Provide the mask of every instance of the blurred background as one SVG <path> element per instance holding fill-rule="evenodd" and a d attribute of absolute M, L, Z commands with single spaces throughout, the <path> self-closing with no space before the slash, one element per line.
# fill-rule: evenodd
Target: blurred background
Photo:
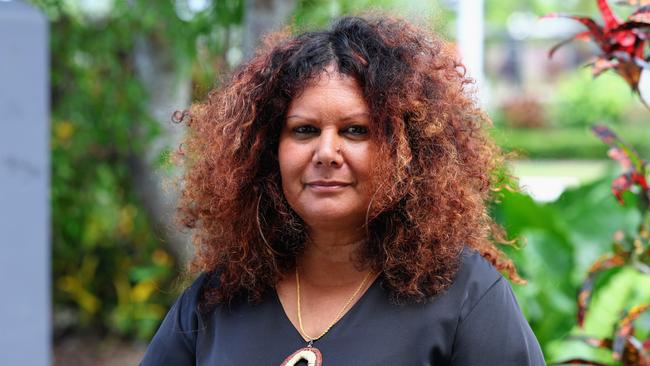
<path fill-rule="evenodd" d="M 594 53 L 594 45 L 577 43 L 561 48 L 551 60 L 547 55 L 551 46 L 583 29 L 578 23 L 560 19 L 538 20 L 543 14 L 562 12 L 599 18 L 595 0 L 233 0 L 32 0 L 25 3 L 41 12 L 49 23 L 50 75 L 50 170 L 52 336 L 54 365 L 100 365 L 137 364 L 166 311 L 188 280 L 182 275 L 190 254 L 189 235 L 175 228 L 173 218 L 179 175 L 171 152 L 179 146 L 184 126 L 171 121 L 172 112 L 186 108 L 219 84 L 220 77 L 251 55 L 262 34 L 287 24 L 299 30 L 326 26 L 336 16 L 374 9 L 398 14 L 425 24 L 453 43 L 465 37 L 458 50 L 474 50 L 465 56 L 480 89 L 480 99 L 494 122 L 493 136 L 503 149 L 513 153 L 509 165 L 520 181 L 522 192 L 504 192 L 491 211 L 505 227 L 509 237 L 518 239 L 520 250 L 507 248 L 528 284 L 514 287 L 520 303 L 549 361 L 574 357 L 610 360 L 611 352 L 590 347 L 569 337 L 585 333 L 599 337 L 610 334 L 622 310 L 635 301 L 650 301 L 649 277 L 627 269 L 612 271 L 599 283 L 584 328 L 576 327 L 576 294 L 592 262 L 610 248 L 616 232 L 634 235 L 641 218 L 632 198 L 621 206 L 610 192 L 611 179 L 621 172 L 607 157 L 607 147 L 588 130 L 593 123 L 607 123 L 643 156 L 650 156 L 650 127 L 647 110 L 622 79 L 611 71 L 593 80 L 590 69 L 584 67 Z M 611 3 L 616 12 L 629 15 L 630 8 Z M 650 319 L 643 318 L 641 329 L 650 330 Z"/>

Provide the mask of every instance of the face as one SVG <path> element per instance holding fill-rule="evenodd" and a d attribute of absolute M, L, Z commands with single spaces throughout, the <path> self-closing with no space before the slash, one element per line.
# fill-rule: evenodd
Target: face
<path fill-rule="evenodd" d="M 310 227 L 359 227 L 364 224 L 366 212 L 373 192 L 370 176 L 376 145 L 369 139 L 370 111 L 362 95 L 361 89 L 353 78 L 333 72 L 326 72 L 291 102 L 280 138 L 278 155 L 284 195 L 291 206 Z"/>

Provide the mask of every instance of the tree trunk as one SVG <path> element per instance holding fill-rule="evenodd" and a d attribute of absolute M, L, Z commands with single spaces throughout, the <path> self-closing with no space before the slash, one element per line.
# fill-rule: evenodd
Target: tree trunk
<path fill-rule="evenodd" d="M 174 61 L 172 50 L 166 45 L 145 36 L 137 40 L 134 55 L 136 74 L 146 88 L 149 98 L 147 104 L 148 113 L 158 122 L 160 131 L 157 137 L 147 146 L 145 151 L 134 152 L 131 158 L 130 166 L 135 189 L 153 224 L 156 233 L 181 266 L 187 264 L 191 258 L 192 252 L 189 233 L 181 231 L 175 223 L 176 204 L 180 191 L 180 179 L 183 171 L 176 166 L 170 170 L 159 167 L 160 158 L 163 153 L 176 150 L 181 142 L 185 131 L 184 125 L 171 122 L 171 117 L 174 111 L 188 108 L 190 100 L 191 80 L 189 73 L 181 75 Z M 140 134 L 136 130 L 135 137 Z"/>
<path fill-rule="evenodd" d="M 244 58 L 247 59 L 251 57 L 255 49 L 260 43 L 261 38 L 267 33 L 272 31 L 279 30 L 281 26 L 285 24 L 296 5 L 296 0 L 245 0 L 243 50 Z"/>

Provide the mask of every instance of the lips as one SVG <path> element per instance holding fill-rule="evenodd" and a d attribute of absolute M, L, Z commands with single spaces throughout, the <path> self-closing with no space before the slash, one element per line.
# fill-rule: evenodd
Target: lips
<path fill-rule="evenodd" d="M 346 182 L 340 181 L 313 181 L 306 184 L 307 187 L 315 191 L 322 192 L 335 192 L 344 188 L 351 184 Z"/>

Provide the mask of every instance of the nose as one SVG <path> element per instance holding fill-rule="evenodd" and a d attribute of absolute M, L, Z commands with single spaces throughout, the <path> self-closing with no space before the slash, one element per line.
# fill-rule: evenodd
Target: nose
<path fill-rule="evenodd" d="M 316 142 L 315 149 L 312 162 L 317 165 L 338 166 L 342 165 L 341 144 L 341 139 L 336 129 L 323 129 Z"/>

